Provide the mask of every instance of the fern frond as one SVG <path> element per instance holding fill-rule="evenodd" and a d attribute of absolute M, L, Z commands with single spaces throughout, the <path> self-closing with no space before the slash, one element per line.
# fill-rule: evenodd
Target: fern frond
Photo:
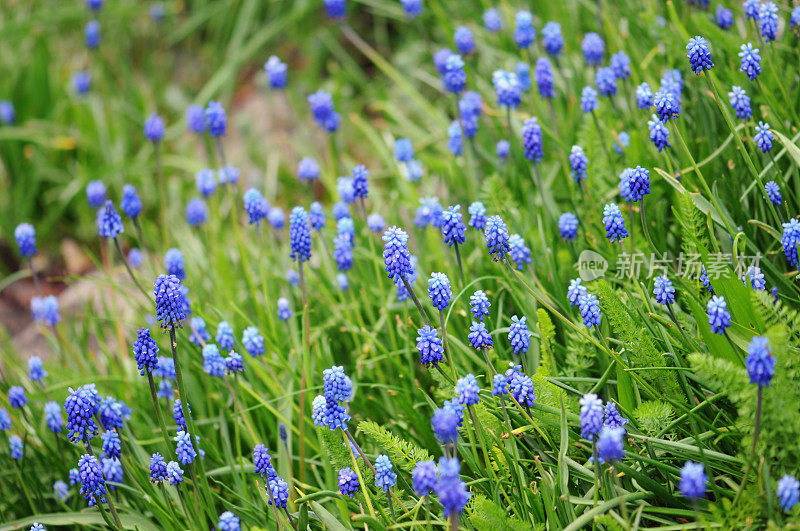
<path fill-rule="evenodd" d="M 359 430 L 370 438 L 385 451 L 395 465 L 409 473 L 411 473 L 417 462 L 420 461 L 431 460 L 432 456 L 425 450 L 393 434 L 383 427 L 372 421 L 361 421 L 358 426 Z"/>
<path fill-rule="evenodd" d="M 503 509 L 492 501 L 482 495 L 474 494 L 468 509 L 470 523 L 479 531 L 531 531 L 531 527 L 529 523 L 525 523 L 516 517 L 507 515 Z M 534 530 L 544 529 L 544 526 L 536 526 Z"/>

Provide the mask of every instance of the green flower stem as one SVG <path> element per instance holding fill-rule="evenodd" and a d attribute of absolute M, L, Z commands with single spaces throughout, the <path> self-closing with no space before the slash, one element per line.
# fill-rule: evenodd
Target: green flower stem
<path fill-rule="evenodd" d="M 764 190 L 764 184 L 760 176 L 741 139 L 736 130 L 729 113 L 720 96 L 717 86 L 717 81 L 712 71 L 707 71 L 704 76 L 714 96 L 715 101 L 736 142 L 739 152 L 753 177 L 757 180 L 761 189 Z M 776 218 L 778 217 L 775 209 L 771 202 L 767 202 L 769 207 Z"/>
<path fill-rule="evenodd" d="M 166 245 L 168 238 L 167 202 L 167 199 L 161 156 L 160 142 L 153 142 L 154 152 L 154 156 L 156 161 L 157 179 L 158 180 L 161 222 L 162 244 Z"/>
<path fill-rule="evenodd" d="M 149 369 L 146 370 L 151 397 L 156 415 L 165 444 L 165 457 L 168 456 L 171 458 L 175 455 L 171 445 L 161 408 L 158 401 L 156 390 L 152 373 Z"/>
<path fill-rule="evenodd" d="M 372 502 L 367 485 L 366 485 L 362 475 L 355 456 L 351 450 L 350 452 L 351 460 L 354 470 L 355 470 L 362 488 L 361 490 L 370 514 L 374 519 L 376 516 L 375 511 L 373 507 Z M 345 445 L 349 448 L 348 440 L 355 446 L 358 452 L 367 464 L 372 470 L 374 475 L 374 469 L 359 446 L 358 446 L 349 430 L 342 430 L 344 433 Z"/>
<path fill-rule="evenodd" d="M 443 310 L 439 310 L 440 322 L 440 328 L 442 336 L 443 345 L 444 353 L 450 367 L 453 383 L 457 378 L 456 372 L 455 370 L 454 361 L 451 350 L 449 348 L 447 337 L 447 333 L 445 325 L 445 319 Z"/>
<path fill-rule="evenodd" d="M 117 237 L 114 237 L 113 240 L 117 251 L 130 277 L 141 293 L 150 301 L 150 296 L 144 289 L 135 276 L 121 248 Z"/>
<path fill-rule="evenodd" d="M 757 398 L 753 436 L 749 454 L 749 458 L 746 464 L 743 478 L 733 502 L 734 506 L 745 489 L 747 481 L 753 462 L 756 458 L 756 449 L 760 428 L 760 424 L 762 408 L 763 388 L 760 384 L 757 391 Z"/>
<path fill-rule="evenodd" d="M 431 322 L 426 313 L 415 293 L 413 288 L 405 277 L 402 277 L 402 280 L 407 291 L 412 299 L 414 303 L 417 307 L 424 321 L 430 326 Z"/>
<path fill-rule="evenodd" d="M 175 367 L 176 379 L 181 400 L 181 408 L 183 416 L 186 422 L 190 441 L 193 447 L 197 445 L 197 431 L 195 427 L 194 421 L 188 409 L 189 400 L 185 385 L 179 356 L 177 354 L 177 340 L 174 326 L 169 327 L 170 343 Z M 199 455 L 195 460 L 202 485 L 202 490 L 195 482 L 195 491 L 196 502 L 199 504 L 197 491 L 200 490 L 204 500 L 204 510 L 209 518 L 215 518 L 213 501 L 211 500 L 210 489 L 202 460 Z"/>
<path fill-rule="evenodd" d="M 703 189 L 708 196 L 711 202 L 717 210 L 728 232 L 732 235 L 738 232 L 733 227 L 728 224 L 727 220 L 723 215 L 723 211 L 720 206 L 715 195 L 709 187 L 692 154 L 688 146 L 685 142 L 679 128 L 678 124 L 676 120 L 672 120 L 675 132 L 679 142 L 689 158 L 695 173 Z"/>
<path fill-rule="evenodd" d="M 307 374 L 311 371 L 310 362 L 310 324 L 306 282 L 305 283 L 304 262 L 298 259 L 298 270 L 302 294 L 303 312 L 302 316 L 303 324 L 302 357 L 302 368 L 300 386 L 299 409 L 299 413 L 301 420 L 299 424 L 299 464 L 300 468 L 299 479 L 301 483 L 305 482 L 305 423 L 304 419 L 305 415 L 305 397 L 308 391 L 306 388 L 307 384 Z"/>

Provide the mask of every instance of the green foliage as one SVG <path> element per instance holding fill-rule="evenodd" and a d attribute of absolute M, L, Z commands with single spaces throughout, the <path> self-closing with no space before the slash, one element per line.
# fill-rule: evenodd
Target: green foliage
<path fill-rule="evenodd" d="M 642 402 L 634 411 L 633 415 L 642 431 L 649 436 L 656 436 L 660 434 L 669 426 L 673 419 L 674 415 L 673 409 L 667 402 L 656 400 Z"/>
<path fill-rule="evenodd" d="M 369 420 L 360 422 L 358 428 L 361 431 L 375 442 L 381 449 L 385 451 L 395 465 L 409 473 L 411 472 L 418 461 L 433 459 L 427 451 L 393 434 L 386 429 L 374 422 Z"/>
<path fill-rule="evenodd" d="M 479 531 L 527 531 L 545 529 L 541 525 L 531 528 L 530 523 L 522 522 L 519 518 L 507 515 L 501 507 L 489 499 L 482 495 L 474 495 L 471 500 L 467 510 L 470 523 Z"/>
<path fill-rule="evenodd" d="M 540 308 L 537 310 L 540 345 L 540 354 L 541 358 L 539 370 L 545 375 L 551 374 L 555 370 L 552 349 L 555 333 L 555 328 L 549 316 L 545 310 Z"/>
<path fill-rule="evenodd" d="M 654 345 L 655 341 L 649 330 L 637 323 L 620 297 L 605 281 L 599 281 L 591 287 L 596 291 L 600 301 L 603 314 L 623 343 L 630 367 L 668 367 L 663 358 L 656 350 Z M 666 370 L 662 371 L 652 370 L 642 373 L 644 379 L 669 396 L 680 396 L 677 379 L 674 371 Z"/>

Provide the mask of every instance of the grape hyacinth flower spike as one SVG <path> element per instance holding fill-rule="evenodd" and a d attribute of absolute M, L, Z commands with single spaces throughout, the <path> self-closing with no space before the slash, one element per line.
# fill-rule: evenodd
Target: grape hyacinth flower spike
<path fill-rule="evenodd" d="M 441 231 L 444 241 L 449 247 L 453 246 L 455 254 L 461 281 L 464 285 L 464 276 L 460 253 L 459 249 L 459 245 L 465 243 L 466 239 L 465 235 L 466 225 L 464 224 L 462 215 L 460 211 L 462 205 L 453 205 L 442 211 L 441 218 Z"/>
<path fill-rule="evenodd" d="M 411 262 L 411 255 L 407 244 L 409 236 L 405 231 L 396 226 L 391 226 L 384 233 L 382 238 L 384 242 L 383 259 L 388 277 L 397 285 L 403 285 L 417 307 L 420 314 L 428 325 L 431 324 L 409 281 L 415 274 Z"/>
<path fill-rule="evenodd" d="M 35 284 L 37 291 L 41 293 L 40 282 L 33 263 L 33 257 L 37 254 L 36 241 L 36 235 L 34 227 L 28 223 L 20 223 L 15 229 L 14 233 L 21 258 L 27 258 L 29 268 Z"/>

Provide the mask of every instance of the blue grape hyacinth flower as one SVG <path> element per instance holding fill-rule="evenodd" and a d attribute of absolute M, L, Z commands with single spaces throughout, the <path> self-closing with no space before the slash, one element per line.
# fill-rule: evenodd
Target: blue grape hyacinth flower
<path fill-rule="evenodd" d="M 550 60 L 546 57 L 542 57 L 537 60 L 534 73 L 539 95 L 543 98 L 554 98 L 555 94 L 554 77 Z"/>
<path fill-rule="evenodd" d="M 743 276 L 743 280 L 745 284 L 750 286 L 753 290 L 766 290 L 766 284 L 764 274 L 758 266 L 750 265 Z"/>
<path fill-rule="evenodd" d="M 593 441 L 602 428 L 603 424 L 604 407 L 601 399 L 595 393 L 589 393 L 584 395 L 579 401 L 580 407 L 580 413 L 579 417 L 581 429 L 581 435 L 585 440 Z"/>
<path fill-rule="evenodd" d="M 386 229 L 386 224 L 382 215 L 376 212 L 374 212 L 368 216 L 367 221 L 367 225 L 370 230 L 377 233 L 381 233 Z"/>
<path fill-rule="evenodd" d="M 793 218 L 786 223 L 783 223 L 783 232 L 781 242 L 784 253 L 791 266 L 798 266 L 798 246 L 800 243 L 800 223 L 797 219 Z"/>
<path fill-rule="evenodd" d="M 650 193 L 650 171 L 640 166 L 634 168 L 626 168 L 620 175 L 620 179 L 619 188 L 621 196 L 627 201 L 632 202 L 637 202 L 642 200 L 644 196 Z"/>
<path fill-rule="evenodd" d="M 21 408 L 26 405 L 28 400 L 25 391 L 23 387 L 19 386 L 11 386 L 8 391 L 8 396 L 9 404 L 14 408 Z"/>
<path fill-rule="evenodd" d="M 578 301 L 579 310 L 585 326 L 589 328 L 596 326 L 600 326 L 601 322 L 601 312 L 598 300 L 595 295 L 587 293 L 581 296 Z"/>
<path fill-rule="evenodd" d="M 540 162 L 544 156 L 542 130 L 536 117 L 531 117 L 523 122 L 521 133 L 522 133 L 522 141 L 524 149 L 524 154 L 525 158 L 536 163 Z"/>
<path fill-rule="evenodd" d="M 37 254 L 35 232 L 35 230 L 33 226 L 27 223 L 20 223 L 15 229 L 14 234 L 21 257 L 30 257 Z"/>
<path fill-rule="evenodd" d="M 96 180 L 88 183 L 86 187 L 86 194 L 89 205 L 95 208 L 98 208 L 104 204 L 106 199 L 106 186 L 101 180 Z"/>
<path fill-rule="evenodd" d="M 418 461 L 412 471 L 412 483 L 414 492 L 419 496 L 426 496 L 435 488 L 438 472 L 434 460 Z"/>
<path fill-rule="evenodd" d="M 174 461 L 169 461 L 166 466 L 166 473 L 168 480 L 171 485 L 176 486 L 180 484 L 184 480 L 183 475 L 183 470 L 178 463 Z"/>
<path fill-rule="evenodd" d="M 99 236 L 106 238 L 116 238 L 124 230 L 121 218 L 115 208 L 111 200 L 107 200 L 104 205 L 97 212 L 96 223 Z"/>
<path fill-rule="evenodd" d="M 741 59 L 740 70 L 746 73 L 748 77 L 751 81 L 756 79 L 761 72 L 759 49 L 753 47 L 752 43 L 749 42 L 741 45 L 739 54 L 738 55 Z"/>
<path fill-rule="evenodd" d="M 748 354 L 745 361 L 750 383 L 763 387 L 768 387 L 774 375 L 776 358 L 771 354 L 771 348 L 768 338 L 761 336 L 754 336 L 748 346 Z"/>
<path fill-rule="evenodd" d="M 91 507 L 99 501 L 105 502 L 106 486 L 102 468 L 96 457 L 85 453 L 79 460 L 78 465 L 78 470 L 80 486 L 80 493 Z"/>
<path fill-rule="evenodd" d="M 718 334 L 724 334 L 726 330 L 731 324 L 731 315 L 727 308 L 727 304 L 724 297 L 715 295 L 708 301 L 707 306 L 708 323 L 709 323 L 712 332 Z"/>
<path fill-rule="evenodd" d="M 367 178 L 370 173 L 364 165 L 356 165 L 352 171 L 352 180 L 353 194 L 355 198 L 364 199 L 368 197 L 368 182 Z"/>
<path fill-rule="evenodd" d="M 4 124 L 14 124 L 16 117 L 15 108 L 11 102 L 7 100 L 0 100 L 0 122 Z"/>
<path fill-rule="evenodd" d="M 467 490 L 465 482 L 460 480 L 460 464 L 457 458 L 440 457 L 439 462 L 439 477 L 435 489 L 438 498 L 443 507 L 443 513 L 446 518 L 454 514 L 460 514 L 468 503 L 471 493 Z"/>
<path fill-rule="evenodd" d="M 625 430 L 621 428 L 616 428 L 604 425 L 600 430 L 596 443 L 597 454 L 600 461 L 606 463 L 621 460 L 624 456 L 624 439 Z"/>
<path fill-rule="evenodd" d="M 134 342 L 132 348 L 134 356 L 140 375 L 144 375 L 147 372 L 152 372 L 158 367 L 158 347 L 148 328 L 142 328 L 137 331 L 137 338 Z"/>
<path fill-rule="evenodd" d="M 249 224 L 255 224 L 259 226 L 261 221 L 267 214 L 269 210 L 269 204 L 263 196 L 260 191 L 254 188 L 249 188 L 243 195 L 243 201 L 245 209 L 249 217 Z"/>
<path fill-rule="evenodd" d="M 460 26 L 455 29 L 454 35 L 454 39 L 458 52 L 463 55 L 467 55 L 475 49 L 474 37 L 468 27 L 464 26 Z"/>
<path fill-rule="evenodd" d="M 617 79 L 615 74 L 611 67 L 604 67 L 596 69 L 595 80 L 599 93 L 604 96 L 609 97 L 615 95 L 617 91 L 616 79 Z"/>
<path fill-rule="evenodd" d="M 120 207 L 124 214 L 133 220 L 141 213 L 143 206 L 141 200 L 138 195 L 135 186 L 126 183 L 123 187 L 123 196 L 120 202 Z"/>
<path fill-rule="evenodd" d="M 447 130 L 448 140 L 448 148 L 453 155 L 457 157 L 463 153 L 462 128 L 460 123 L 456 120 L 449 125 Z"/>
<path fill-rule="evenodd" d="M 164 121 L 158 114 L 153 113 L 145 120 L 143 128 L 145 138 L 151 142 L 156 143 L 160 142 L 163 138 L 165 131 Z"/>
<path fill-rule="evenodd" d="M 274 89 L 284 89 L 287 85 L 287 65 L 281 59 L 274 55 L 268 58 L 264 65 L 265 74 L 268 80 L 270 87 Z"/>
<path fill-rule="evenodd" d="M 101 38 L 100 33 L 100 26 L 99 22 L 95 20 L 90 20 L 86 25 L 84 31 L 84 38 L 86 46 L 90 49 L 95 49 L 99 46 Z"/>
<path fill-rule="evenodd" d="M 310 95 L 307 99 L 315 121 L 320 128 L 330 133 L 334 132 L 338 129 L 340 122 L 340 115 L 335 111 L 332 96 L 328 93 L 320 89 L 315 93 Z"/>
<path fill-rule="evenodd" d="M 695 36 L 690 39 L 686 47 L 687 53 L 687 57 L 689 60 L 690 66 L 693 72 L 698 75 L 704 71 L 712 69 L 714 67 L 709 48 L 708 43 L 704 37 L 700 36 Z"/>
<path fill-rule="evenodd" d="M 299 180 L 308 182 L 317 179 L 320 173 L 320 169 L 316 160 L 309 157 L 304 157 L 298 162 L 297 174 Z"/>
<path fill-rule="evenodd" d="M 408 163 L 414 159 L 414 149 L 411 140 L 407 138 L 400 138 L 395 140 L 394 145 L 394 156 L 397 161 Z"/>
<path fill-rule="evenodd" d="M 661 121 L 657 115 L 653 114 L 651 119 L 648 124 L 650 139 L 660 153 L 665 147 L 670 147 L 669 138 L 669 131 L 665 124 Z"/>
<path fill-rule="evenodd" d="M 465 88 L 467 79 L 464 69 L 464 62 L 460 55 L 456 54 L 449 55 L 445 64 L 445 71 L 442 76 L 442 80 L 446 91 L 455 94 L 460 94 Z"/>
<path fill-rule="evenodd" d="M 617 136 L 617 141 L 614 142 L 613 147 L 615 152 L 619 155 L 623 155 L 625 150 L 630 144 L 630 135 L 625 131 L 621 131 Z"/>
<path fill-rule="evenodd" d="M 164 265 L 167 271 L 167 274 L 176 276 L 179 280 L 183 281 L 185 278 L 185 272 L 184 255 L 178 248 L 172 248 L 167 250 L 164 256 Z"/>
<path fill-rule="evenodd" d="M 800 6 L 795 6 L 791 12 L 789 24 L 796 34 L 798 33 L 798 29 L 800 29 Z"/>
<path fill-rule="evenodd" d="M 705 495 L 708 478 L 705 472 L 703 464 L 687 461 L 681 470 L 681 477 L 679 485 L 679 489 L 681 493 L 688 498 L 700 498 Z"/>
<path fill-rule="evenodd" d="M 220 103 L 212 100 L 208 104 L 204 112 L 205 116 L 205 128 L 212 137 L 217 137 L 225 135 L 226 132 L 227 118 L 226 112 Z"/>
<path fill-rule="evenodd" d="M 725 8 L 721 3 L 717 7 L 715 14 L 715 19 L 717 24 L 720 28 L 724 30 L 728 29 L 732 27 L 734 23 L 734 17 L 733 12 L 729 9 Z"/>
<path fill-rule="evenodd" d="M 593 112 L 598 109 L 597 92 L 593 87 L 589 86 L 585 86 L 582 90 L 580 104 L 581 104 L 581 108 L 584 113 L 589 113 Z"/>
<path fill-rule="evenodd" d="M 532 14 L 528 11 L 523 10 L 515 13 L 515 28 L 513 33 L 513 37 L 516 44 L 520 49 L 526 49 L 532 45 L 536 37 L 536 31 L 533 24 Z"/>
<path fill-rule="evenodd" d="M 485 10 L 482 16 L 484 27 L 487 31 L 494 32 L 499 32 L 502 28 L 502 20 L 501 15 L 498 9 L 494 8 L 490 8 Z"/>
<path fill-rule="evenodd" d="M 671 119 L 678 116 L 681 112 L 680 101 L 674 92 L 668 90 L 664 90 L 663 87 L 654 96 L 654 106 L 659 119 L 660 120 L 665 123 Z"/>
<path fill-rule="evenodd" d="M 778 184 L 774 181 L 770 181 L 765 184 L 765 193 L 768 200 L 775 206 L 779 206 L 783 201 L 780 188 Z"/>
<path fill-rule="evenodd" d="M 587 294 L 587 290 L 582 284 L 582 278 L 576 278 L 571 280 L 567 290 L 567 298 L 571 306 L 575 306 L 579 305 L 579 302 L 582 297 Z"/>
<path fill-rule="evenodd" d="M 491 305 L 485 292 L 481 290 L 476 290 L 470 297 L 469 303 L 470 305 L 470 310 L 474 319 L 481 321 L 483 321 L 484 317 L 489 316 L 489 308 Z"/>
<path fill-rule="evenodd" d="M 654 95 L 650 86 L 647 82 L 643 82 L 637 87 L 635 92 L 637 100 L 637 104 L 638 108 L 648 108 L 654 106 Z"/>
<path fill-rule="evenodd" d="M 338 484 L 341 494 L 352 498 L 359 489 L 360 485 L 357 474 L 349 467 L 343 467 L 338 474 Z"/>
<path fill-rule="evenodd" d="M 208 343 L 202 348 L 203 364 L 203 369 L 205 373 L 213 377 L 220 377 L 224 376 L 226 367 L 224 359 L 221 355 L 218 346 L 212 343 Z"/>
<path fill-rule="evenodd" d="M 205 113 L 203 108 L 197 105 L 190 105 L 187 109 L 185 114 L 186 118 L 187 126 L 189 130 L 197 134 L 204 134 L 206 125 L 205 122 Z"/>
<path fill-rule="evenodd" d="M 438 272 L 431 273 L 428 283 L 428 294 L 434 307 L 440 311 L 446 309 L 449 305 L 452 294 L 449 278 L 444 273 Z"/>
<path fill-rule="evenodd" d="M 409 19 L 413 19 L 417 17 L 422 14 L 423 10 L 423 5 L 422 0 L 400 0 L 406 15 Z"/>
<path fill-rule="evenodd" d="M 675 289 L 671 280 L 665 275 L 661 275 L 655 279 L 653 293 L 658 303 L 664 305 L 668 305 L 674 303 L 675 297 Z"/>
<path fill-rule="evenodd" d="M 507 226 L 500 216 L 497 215 L 487 218 L 484 233 L 489 253 L 496 260 L 503 260 L 506 254 L 510 252 L 509 236 Z"/>
<path fill-rule="evenodd" d="M 624 51 L 620 51 L 610 57 L 610 67 L 614 73 L 617 79 L 625 80 L 631 75 L 630 65 L 631 61 L 628 55 Z"/>
<path fill-rule="evenodd" d="M 513 350 L 516 355 L 526 354 L 530 346 L 530 341 L 531 333 L 528 328 L 525 315 L 521 318 L 515 315 L 511 317 L 511 323 L 509 327 L 509 331 L 508 338 Z"/>
<path fill-rule="evenodd" d="M 474 201 L 468 208 L 468 212 L 470 215 L 469 225 L 475 229 L 481 231 L 485 228 L 487 219 L 485 215 L 486 211 L 485 207 L 481 201 Z"/>
<path fill-rule="evenodd" d="M 150 472 L 150 481 L 155 484 L 160 484 L 163 480 L 167 478 L 167 464 L 161 454 L 157 452 L 151 455 L 149 468 Z"/>
<path fill-rule="evenodd" d="M 427 325 L 418 330 L 417 342 L 416 346 L 420 355 L 421 364 L 428 366 L 437 364 L 442 362 L 444 352 L 442 344 L 442 340 L 438 337 L 438 330 Z"/>
<path fill-rule="evenodd" d="M 195 175 L 195 183 L 198 191 L 202 197 L 206 198 L 212 195 L 216 189 L 217 186 L 216 175 L 213 169 L 205 168 L 198 171 Z"/>
<path fill-rule="evenodd" d="M 485 323 L 482 321 L 473 321 L 470 327 L 470 331 L 468 335 L 468 341 L 473 348 L 477 350 L 487 350 L 493 347 L 493 340 L 486 327 Z"/>
<path fill-rule="evenodd" d="M 527 246 L 523 238 L 518 234 L 514 234 L 509 237 L 509 245 L 510 249 L 509 254 L 511 258 L 515 263 L 518 270 L 523 271 L 526 265 L 532 263 L 531 250 Z"/>
<path fill-rule="evenodd" d="M 397 474 L 392 470 L 393 464 L 387 455 L 383 454 L 377 457 L 375 461 L 375 482 L 376 486 L 386 492 L 393 486 L 396 484 Z"/>
<path fill-rule="evenodd" d="M 89 92 L 91 85 L 91 74 L 87 71 L 81 71 L 75 72 L 72 76 L 71 81 L 74 92 L 78 95 L 81 96 Z"/>
<path fill-rule="evenodd" d="M 566 212 L 561 214 L 558 220 L 558 226 L 561 237 L 569 242 L 573 241 L 577 236 L 577 232 L 579 221 L 577 217 L 572 212 Z"/>
<path fill-rule="evenodd" d="M 156 279 L 154 283 L 154 290 L 156 309 L 156 319 L 160 322 L 162 329 L 181 327 L 183 322 L 186 318 L 186 312 L 184 307 L 185 297 L 181 289 L 181 284 L 179 279 L 173 275 L 167 275 L 161 274 Z"/>
<path fill-rule="evenodd" d="M 447 72 L 447 59 L 454 53 L 448 49 L 440 49 L 434 54 L 433 59 L 434 65 L 441 76 Z"/>
<path fill-rule="evenodd" d="M 605 46 L 601 37 L 596 32 L 590 32 L 585 34 L 581 44 L 581 49 L 583 53 L 585 61 L 588 66 L 598 66 L 602 63 Z"/>
<path fill-rule="evenodd" d="M 521 90 L 523 93 L 528 91 L 532 86 L 531 82 L 530 73 L 530 66 L 525 62 L 520 61 L 516 64 L 515 68 L 515 72 L 518 78 Z"/>
<path fill-rule="evenodd" d="M 461 205 L 453 205 L 442 211 L 441 222 L 441 232 L 445 243 L 450 247 L 455 244 L 462 244 L 466 242 L 465 234 L 466 226 L 462 220 L 462 216 L 460 212 Z"/>
<path fill-rule="evenodd" d="M 498 106 L 515 109 L 519 106 L 521 99 L 522 86 L 516 73 L 502 70 L 496 70 L 492 76 L 492 80 L 497 98 Z"/>
<path fill-rule="evenodd" d="M 473 374 L 469 373 L 457 381 L 454 390 L 458 403 L 469 407 L 478 403 L 480 389 L 477 380 Z"/>
<path fill-rule="evenodd" d="M 217 525 L 218 531 L 240 531 L 241 527 L 239 518 L 231 511 L 226 511 L 220 514 Z"/>
<path fill-rule="evenodd" d="M 564 43 L 560 24 L 556 22 L 551 21 L 546 23 L 542 29 L 542 41 L 546 52 L 551 55 L 556 57 L 561 54 Z"/>
<path fill-rule="evenodd" d="M 55 433 L 60 433 L 63 428 L 63 420 L 61 414 L 62 407 L 58 402 L 50 401 L 44 405 L 44 412 L 45 422 L 49 430 Z"/>
<path fill-rule="evenodd" d="M 67 422 L 66 426 L 69 431 L 68 436 L 71 441 L 82 441 L 91 439 L 99 431 L 94 419 L 98 409 L 99 398 L 93 384 L 88 384 L 74 389 L 69 387 L 69 394 L 64 403 L 64 408 L 67 414 Z"/>
<path fill-rule="evenodd" d="M 614 402 L 608 402 L 604 409 L 604 426 L 614 427 L 615 428 L 624 428 L 626 424 L 628 424 L 629 420 L 621 416 Z"/>
<path fill-rule="evenodd" d="M 573 145 L 568 158 L 571 169 L 571 176 L 576 183 L 579 183 L 586 179 L 587 174 L 586 173 L 588 165 L 588 159 L 583 149 L 577 145 Z"/>
<path fill-rule="evenodd" d="M 309 211 L 309 223 L 314 230 L 318 232 L 326 226 L 326 220 L 324 211 L 322 205 L 316 201 L 310 204 Z"/>
<path fill-rule="evenodd" d="M 773 145 L 774 134 L 772 132 L 769 123 L 760 121 L 755 128 L 755 133 L 753 138 L 758 148 L 764 153 L 766 153 L 772 149 Z"/>
<path fill-rule="evenodd" d="M 397 226 L 391 226 L 383 235 L 384 246 L 383 257 L 385 265 L 385 269 L 389 278 L 397 283 L 401 282 L 411 276 L 412 272 L 411 261 L 411 256 L 407 246 L 408 234 Z"/>
<path fill-rule="evenodd" d="M 284 322 L 291 318 L 292 314 L 289 302 L 285 297 L 280 297 L 277 302 L 277 314 L 280 320 Z"/>
<path fill-rule="evenodd" d="M 786 473 L 778 482 L 776 492 L 779 499 L 779 505 L 786 513 L 790 512 L 800 501 L 800 482 L 794 477 Z"/>
<path fill-rule="evenodd" d="M 220 185 L 225 185 L 227 184 L 234 185 L 238 182 L 241 171 L 237 168 L 229 164 L 217 170 L 217 178 Z"/>
<path fill-rule="evenodd" d="M 199 198 L 192 198 L 187 204 L 185 210 L 185 216 L 188 224 L 193 227 L 196 227 L 206 222 L 208 217 L 208 211 L 205 202 Z"/>
<path fill-rule="evenodd" d="M 625 226 L 625 221 L 617 204 L 609 203 L 604 206 L 603 213 L 603 221 L 607 234 L 607 238 L 612 242 L 619 241 L 630 236 Z"/>
<path fill-rule="evenodd" d="M 308 221 L 308 215 L 303 207 L 297 206 L 292 209 L 289 220 L 290 224 L 290 247 L 291 249 L 290 258 L 301 263 L 310 259 L 311 255 L 311 228 Z"/>
<path fill-rule="evenodd" d="M 777 33 L 779 22 L 778 6 L 773 1 L 768 1 L 761 4 L 759 8 L 758 15 L 759 28 L 765 43 L 769 43 L 777 38 Z"/>
<path fill-rule="evenodd" d="M 750 101 L 750 97 L 746 94 L 745 90 L 738 86 L 732 86 L 731 90 L 728 94 L 730 104 L 735 113 L 736 117 L 744 121 L 749 120 L 752 116 L 752 111 Z"/>

